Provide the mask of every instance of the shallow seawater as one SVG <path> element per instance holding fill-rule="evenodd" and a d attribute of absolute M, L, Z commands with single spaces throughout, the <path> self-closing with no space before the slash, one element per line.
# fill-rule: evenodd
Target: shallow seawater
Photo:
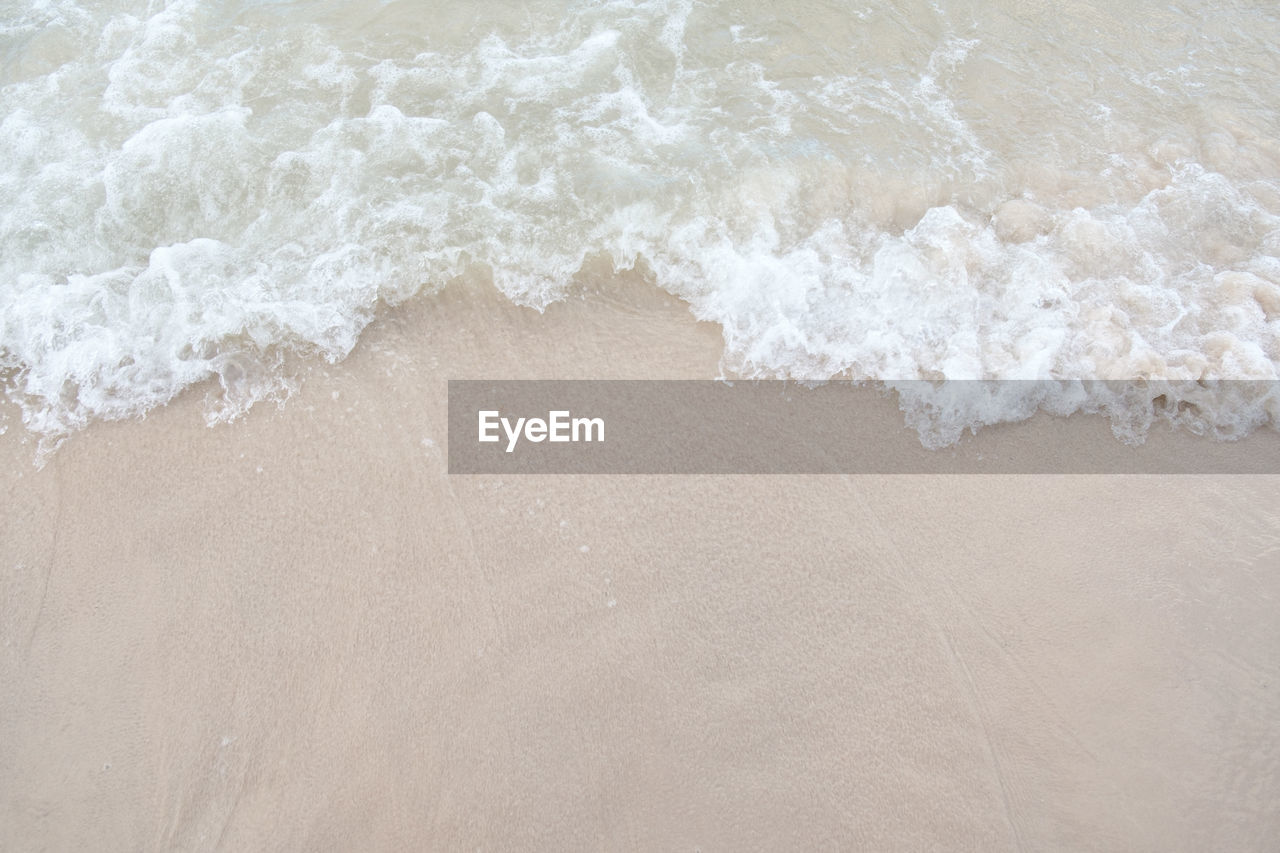
<path fill-rule="evenodd" d="M 1271 2 L 781 2 L 776 4 L 621 0 L 606 2 L 47 2 L 0 6 L 0 362 L 29 429 L 48 436 L 147 411 L 190 385 L 216 377 L 222 391 L 208 415 L 221 420 L 287 388 L 286 356 L 343 359 L 378 308 L 480 272 L 513 302 L 542 308 L 565 295 L 575 274 L 592 258 L 644 273 L 724 331 L 726 374 L 794 378 L 1211 380 L 1280 379 L 1280 8 Z M 1280 400 L 1262 392 L 1196 404 L 1201 426 L 1231 436 L 1278 419 Z M 1006 410 L 947 414 L 964 426 L 1029 415 L 1027 401 L 1010 401 Z M 1070 395 L 1044 405 L 1059 414 L 1091 405 Z"/>

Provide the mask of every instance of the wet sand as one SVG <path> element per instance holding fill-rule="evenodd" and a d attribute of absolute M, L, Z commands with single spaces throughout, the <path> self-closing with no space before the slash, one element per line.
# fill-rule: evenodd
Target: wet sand
<path fill-rule="evenodd" d="M 75 436 L 38 471 L 20 428 L 0 437 L 5 512 L 0 523 L 0 848 L 11 850 L 667 849 L 1264 850 L 1280 835 L 1280 504 L 1277 477 L 966 476 L 794 477 L 449 477 L 444 471 L 447 378 L 706 378 L 718 375 L 720 329 L 693 321 L 684 305 L 652 288 L 608 285 L 540 313 L 452 290 L 387 312 L 344 363 L 312 369 L 284 408 L 259 407 L 234 424 L 206 428 L 197 389 L 138 422 L 97 424 Z M 1111 439 L 1102 422 L 1072 419 L 1063 446 Z"/>

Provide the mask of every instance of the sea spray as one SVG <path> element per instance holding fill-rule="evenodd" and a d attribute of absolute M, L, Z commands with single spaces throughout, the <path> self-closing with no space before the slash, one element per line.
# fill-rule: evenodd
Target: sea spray
<path fill-rule="evenodd" d="M 413 3 L 61 2 L 4 12 L 0 137 L 0 359 L 29 430 L 56 437 L 98 418 L 129 418 L 211 380 L 211 421 L 288 392 L 287 355 L 343 359 L 377 310 L 481 269 L 511 301 L 541 308 L 561 298 L 588 257 L 607 256 L 617 269 L 638 267 L 725 333 L 725 375 L 805 379 L 1064 379 L 1061 395 L 1019 400 L 997 395 L 979 411 L 903 401 L 929 443 L 947 443 L 965 429 L 1046 411 L 1102 411 L 1128 440 L 1138 440 L 1153 415 L 1187 410 L 1143 383 L 1119 400 L 1081 394 L 1071 380 L 1275 379 L 1280 356 L 1280 70 L 1272 47 L 1280 38 L 1280 17 L 1271 3 L 1160 5 L 1049 16 L 1004 3 L 946 9 L 915 2 L 884 9 L 852 3 L 744 4 L 615 0 L 603 3 L 473 4 L 427 16 Z M 1227 397 L 1195 406 L 1207 432 L 1230 437 L 1274 420 L 1271 402 Z"/>

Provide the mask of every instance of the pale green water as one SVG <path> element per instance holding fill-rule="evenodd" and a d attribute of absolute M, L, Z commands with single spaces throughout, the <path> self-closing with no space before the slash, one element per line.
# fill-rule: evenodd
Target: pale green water
<path fill-rule="evenodd" d="M 229 391 L 217 415 L 235 412 L 280 386 L 279 355 L 287 349 L 343 358 L 382 300 L 394 302 L 480 267 L 511 300 L 541 307 L 558 298 L 588 256 L 607 254 L 619 268 L 642 264 L 658 283 L 725 328 L 726 368 L 749 375 L 999 378 L 1276 378 L 1280 355 L 1280 13 L 1272 3 L 817 3 L 616 2 L 588 3 L 7 3 L 0 14 L 3 66 L 0 183 L 0 360 L 13 371 L 30 428 L 53 433 L 146 410 L 190 384 L 217 375 Z M 1276 402 L 1238 400 L 1209 419 L 1223 424 L 1268 421 Z"/>

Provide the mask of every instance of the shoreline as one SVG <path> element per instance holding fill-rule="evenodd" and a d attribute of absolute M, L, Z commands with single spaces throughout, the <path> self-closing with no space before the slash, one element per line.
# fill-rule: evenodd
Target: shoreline
<path fill-rule="evenodd" d="M 333 385 L 340 397 L 359 373 L 380 372 L 379 381 L 405 369 L 413 379 L 434 384 L 429 397 L 445 399 L 448 379 L 557 380 L 707 380 L 722 376 L 723 341 L 718 323 L 695 320 L 684 301 L 655 286 L 633 271 L 614 275 L 587 264 L 570 295 L 540 311 L 512 303 L 485 280 L 457 279 L 434 293 L 421 293 L 393 307 L 381 302 L 350 355 L 336 363 L 286 352 L 278 383 L 291 389 L 281 398 L 264 398 L 230 419 L 208 420 L 216 378 L 187 387 L 171 400 L 136 417 L 93 421 L 84 428 L 55 438 L 27 431 L 16 403 L 0 396 L 0 442 L 33 447 L 30 461 L 40 465 L 40 444 L 51 439 L 56 447 L 75 442 L 86 433 L 175 416 L 213 430 L 279 417 L 274 412 L 302 404 L 310 414 L 329 403 L 307 385 Z M 959 465 L 941 464 L 935 472 L 930 459 L 940 456 L 1033 458 L 1055 452 L 1053 447 L 1090 448 L 1091 465 L 1078 472 L 1064 469 L 1040 473 L 1072 473 L 1123 474 L 1280 474 L 1280 429 L 1259 426 L 1241 438 L 1217 439 L 1156 419 L 1137 446 L 1120 439 L 1106 415 L 1079 412 L 1063 417 L 1039 409 L 1028 419 L 983 425 L 975 432 L 965 427 L 956 443 L 926 450 L 895 392 L 877 380 L 855 390 L 866 423 L 857 424 L 859 439 L 886 438 L 894 458 L 904 460 L 901 474 L 986 473 Z M 492 322 L 510 339 L 498 341 L 509 356 L 482 354 L 481 330 Z M 612 322 L 627 337 L 628 358 L 614 358 L 600 324 Z M 1130 462 L 1134 455 L 1148 459 L 1196 458 L 1195 470 L 1160 470 L 1157 462 Z M 442 363 L 469 364 L 480 370 L 445 376 L 436 370 Z M 991 473 L 1016 473 L 1017 462 Z M 584 347 L 575 340 L 585 332 L 593 339 Z M 668 354 L 661 351 L 674 339 L 680 348 Z M 433 442 L 446 446 L 443 425 Z M 827 381 L 838 384 L 851 381 L 839 375 Z M 403 401 L 410 409 L 424 401 Z M 447 339 L 457 330 L 463 340 Z"/>

